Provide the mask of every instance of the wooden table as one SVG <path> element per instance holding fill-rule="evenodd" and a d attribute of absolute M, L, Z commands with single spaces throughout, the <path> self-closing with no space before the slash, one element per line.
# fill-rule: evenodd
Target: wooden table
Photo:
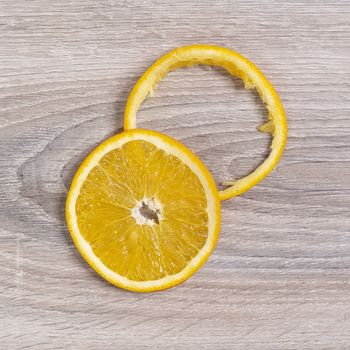
<path fill-rule="evenodd" d="M 77 0 L 60 1 L 38 0 L 0 0 L 0 261 L 0 319 L 0 349 L 246 349 L 251 350 L 298 349 L 350 349 L 350 39 L 350 4 L 348 0 L 300 1 L 216 0 L 147 1 Z M 139 76 L 156 58 L 173 48 L 194 43 L 207 43 L 227 46 L 245 55 L 258 65 L 275 86 L 285 106 L 290 128 L 287 148 L 277 169 L 261 183 L 242 196 L 222 203 L 221 237 L 216 249 L 204 267 L 185 283 L 168 291 L 151 294 L 137 294 L 121 290 L 106 283 L 82 259 L 73 245 L 65 224 L 64 204 L 71 179 L 84 156 L 106 137 L 121 131 L 124 106 L 129 92 Z M 217 182 L 242 176 L 252 170 L 268 153 L 270 137 L 255 130 L 266 118 L 266 110 L 255 93 L 244 89 L 242 83 L 220 70 L 197 67 L 172 72 L 160 85 L 154 97 L 146 101 L 138 115 L 139 126 L 164 132 L 182 141 L 198 154 L 213 173 Z"/>

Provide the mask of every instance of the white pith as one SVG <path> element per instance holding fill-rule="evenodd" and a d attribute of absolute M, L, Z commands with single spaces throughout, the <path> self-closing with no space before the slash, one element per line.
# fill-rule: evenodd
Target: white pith
<path fill-rule="evenodd" d="M 136 206 L 131 210 L 131 215 L 135 220 L 137 224 L 142 225 L 147 225 L 152 226 L 156 224 L 156 222 L 152 219 L 147 218 L 141 214 L 141 212 L 142 204 L 145 203 L 150 210 L 154 211 L 157 215 L 158 216 L 159 222 L 163 219 L 162 214 L 162 206 L 160 202 L 155 198 L 146 198 L 146 197 L 141 200 L 137 202 Z"/>

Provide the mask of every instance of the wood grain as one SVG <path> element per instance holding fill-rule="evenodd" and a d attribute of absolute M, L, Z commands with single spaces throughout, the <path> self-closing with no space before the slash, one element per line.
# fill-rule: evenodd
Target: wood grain
<path fill-rule="evenodd" d="M 348 0 L 261 1 L 251 0 L 205 2 L 197 0 L 157 1 L 70 0 L 64 1 L 34 0 L 0 0 L 0 262 L 0 339 L 1 349 L 263 349 L 350 349 L 350 84 L 350 4 Z M 172 48 L 192 43 L 209 43 L 227 46 L 244 54 L 258 65 L 276 87 L 286 108 L 290 129 L 287 148 L 277 170 L 245 195 L 223 203 L 221 236 L 217 248 L 205 266 L 193 277 L 178 287 L 164 292 L 144 295 L 125 292 L 106 283 L 89 268 L 74 248 L 65 224 L 64 204 L 70 181 L 83 157 L 105 138 L 121 130 L 124 106 L 129 92 L 139 76 L 155 59 Z M 162 131 L 181 140 L 202 158 L 219 182 L 244 175 L 260 162 L 268 151 L 270 140 L 255 129 L 265 118 L 265 110 L 257 96 L 220 70 L 198 67 L 179 70 L 170 74 L 160 85 L 154 97 L 144 103 L 138 117 L 140 126 Z"/>

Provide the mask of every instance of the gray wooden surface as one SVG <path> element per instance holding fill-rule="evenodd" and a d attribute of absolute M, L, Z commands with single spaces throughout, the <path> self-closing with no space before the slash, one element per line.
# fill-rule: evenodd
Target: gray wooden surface
<path fill-rule="evenodd" d="M 215 1 L 173 1 L 0 0 L 0 294 L 0 349 L 263 349 L 350 349 L 350 33 L 350 4 L 348 0 L 298 1 L 219 0 Z M 105 138 L 121 130 L 123 111 L 128 93 L 142 72 L 160 55 L 175 47 L 192 43 L 207 43 L 224 45 L 244 54 L 258 65 L 276 87 L 285 106 L 290 128 L 287 148 L 277 170 L 245 195 L 223 203 L 221 236 L 216 249 L 205 266 L 189 280 L 174 289 L 154 294 L 135 294 L 118 289 L 108 284 L 89 268 L 73 246 L 65 224 L 64 203 L 72 177 L 83 157 Z M 264 122 L 265 110 L 257 96 L 220 70 L 196 67 L 173 72 L 161 83 L 154 98 L 147 100 L 139 114 L 140 126 L 162 131 L 181 140 L 201 156 L 219 182 L 246 174 L 264 158 L 270 142 L 269 137 L 256 131 L 256 126 Z"/>

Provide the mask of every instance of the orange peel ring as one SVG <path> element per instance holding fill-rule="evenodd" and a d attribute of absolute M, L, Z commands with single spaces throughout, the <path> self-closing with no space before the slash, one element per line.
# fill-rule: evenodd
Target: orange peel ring
<path fill-rule="evenodd" d="M 137 82 L 129 95 L 126 106 L 124 118 L 124 130 L 130 130 L 136 128 L 136 114 L 142 103 L 148 96 L 152 94 L 157 85 L 167 73 L 177 68 L 199 64 L 223 67 L 232 75 L 241 78 L 244 82 L 246 88 L 250 89 L 255 88 L 268 109 L 268 121 L 258 129 L 263 132 L 268 132 L 272 134 L 272 141 L 270 154 L 267 157 L 256 169 L 248 175 L 235 181 L 226 181 L 222 184 L 229 187 L 223 190 L 218 190 L 220 200 L 225 200 L 244 193 L 263 179 L 271 172 L 278 162 L 286 145 L 287 133 L 287 123 L 284 110 L 278 95 L 272 85 L 257 67 L 250 61 L 240 54 L 229 49 L 210 45 L 192 45 L 178 48 L 166 54 L 160 58 L 150 67 L 146 71 Z"/>

